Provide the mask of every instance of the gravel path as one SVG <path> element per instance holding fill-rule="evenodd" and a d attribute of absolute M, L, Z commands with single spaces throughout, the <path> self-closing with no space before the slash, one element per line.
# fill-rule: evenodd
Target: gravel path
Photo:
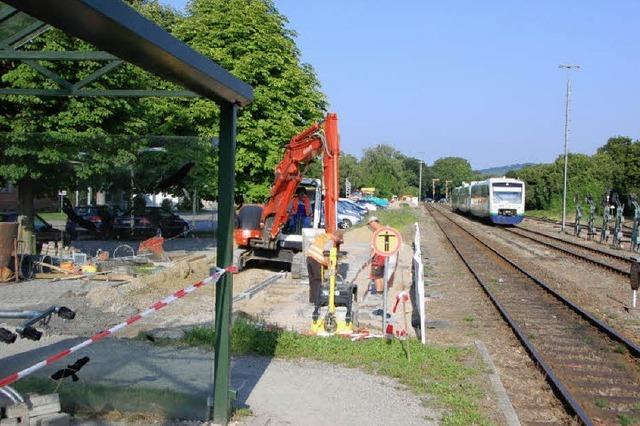
<path fill-rule="evenodd" d="M 232 387 L 239 390 L 238 403 L 251 409 L 254 415 L 241 421 L 249 425 L 288 424 L 320 425 L 331 424 L 368 425 L 375 424 L 401 424 L 405 425 L 436 424 L 441 414 L 425 406 L 425 402 L 392 379 L 370 375 L 358 370 L 305 360 L 291 361 L 261 357 L 234 357 L 232 364 Z M 88 348 L 76 357 L 89 356 L 92 360 L 80 373 L 81 380 L 86 383 L 114 386 L 165 389 L 194 396 L 194 402 L 188 414 L 193 418 L 203 418 L 206 397 L 211 385 L 212 353 L 199 349 L 152 345 L 137 341 L 111 339 Z M 4 358 L 0 364 L 0 377 L 12 372 L 76 342 L 79 339 L 66 339 L 44 347 Z M 36 374 L 47 376 L 64 365 L 64 361 L 54 367 L 50 367 Z M 74 386 L 71 382 L 65 386 Z"/>

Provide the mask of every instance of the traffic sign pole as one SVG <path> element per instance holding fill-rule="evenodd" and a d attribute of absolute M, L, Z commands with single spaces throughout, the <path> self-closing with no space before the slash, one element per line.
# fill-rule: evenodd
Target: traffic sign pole
<path fill-rule="evenodd" d="M 383 288 L 383 313 L 382 330 L 382 334 L 385 335 L 387 328 L 387 321 L 388 301 L 387 303 L 388 295 L 389 269 L 390 263 L 388 255 L 385 259 L 384 269 Z"/>
<path fill-rule="evenodd" d="M 374 232 L 372 244 L 374 252 L 378 255 L 385 257 L 383 281 L 383 296 L 382 329 L 383 334 L 386 334 L 387 327 L 388 295 L 388 286 L 391 278 L 390 263 L 390 257 L 397 254 L 400 249 L 402 242 L 402 238 L 399 232 L 393 228 L 389 227 L 382 227 Z"/>

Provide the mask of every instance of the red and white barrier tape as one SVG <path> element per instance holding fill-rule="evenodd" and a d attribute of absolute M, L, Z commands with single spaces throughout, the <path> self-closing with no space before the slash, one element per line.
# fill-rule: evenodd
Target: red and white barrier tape
<path fill-rule="evenodd" d="M 62 351 L 43 360 L 32 366 L 12 374 L 0 380 L 0 388 L 7 386 L 25 377 L 86 347 L 120 331 L 130 325 L 154 313 L 199 288 L 209 284 L 216 283 L 224 273 L 237 271 L 236 267 L 229 267 L 225 269 L 216 268 L 216 272 L 211 276 L 189 287 L 180 290 L 155 303 L 143 312 L 137 314 L 123 322 L 108 329 L 104 330 L 88 339 L 72 347 Z"/>
<path fill-rule="evenodd" d="M 391 317 L 387 322 L 387 328 L 385 331 L 387 338 L 392 338 L 394 335 L 401 339 L 407 338 L 408 334 L 407 330 L 399 328 L 394 331 L 394 322 Z M 397 294 L 396 299 L 392 312 L 394 315 L 397 313 L 397 309 L 400 302 L 405 303 L 411 299 L 407 291 L 402 291 Z M 403 313 L 406 315 L 406 312 Z"/>

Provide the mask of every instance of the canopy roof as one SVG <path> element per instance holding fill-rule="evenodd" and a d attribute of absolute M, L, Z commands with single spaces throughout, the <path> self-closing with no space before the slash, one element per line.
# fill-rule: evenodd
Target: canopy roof
<path fill-rule="evenodd" d="M 176 83 L 197 94 L 220 103 L 226 102 L 243 106 L 254 100 L 251 86 L 234 76 L 217 64 L 179 40 L 120 0 L 2 0 L 13 7 L 4 7 L 0 12 L 0 20 L 4 27 L 12 27 L 11 22 L 15 22 L 19 19 L 18 9 L 34 18 L 30 21 L 21 14 L 23 29 L 14 34 L 14 40 L 6 40 L 3 47 L 6 59 L 37 60 L 37 54 L 14 50 L 12 45 L 27 37 L 33 38 L 45 30 L 47 23 L 69 34 L 82 39 L 111 54 L 116 57 L 136 65 L 154 74 Z M 0 51 L 0 59 L 4 58 Z M 26 57 L 18 58 L 21 54 Z"/>

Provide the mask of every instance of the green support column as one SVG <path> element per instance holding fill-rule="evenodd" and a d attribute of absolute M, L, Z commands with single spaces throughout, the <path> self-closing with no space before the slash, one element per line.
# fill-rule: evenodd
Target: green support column
<path fill-rule="evenodd" d="M 237 105 L 227 103 L 220 106 L 219 160 L 217 250 L 217 265 L 223 268 L 232 264 L 233 254 L 233 235 L 236 133 Z M 230 371 L 231 318 L 232 308 L 233 278 L 231 273 L 225 273 L 217 285 L 215 300 L 215 341 L 213 421 L 217 424 L 227 425 L 231 408 Z"/>

